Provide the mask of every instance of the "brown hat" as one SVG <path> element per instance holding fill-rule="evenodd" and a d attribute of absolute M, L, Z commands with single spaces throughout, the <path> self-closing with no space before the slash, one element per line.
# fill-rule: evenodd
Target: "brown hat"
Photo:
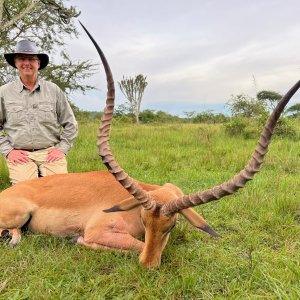
<path fill-rule="evenodd" d="M 40 64 L 39 71 L 47 66 L 49 62 L 49 58 L 47 54 L 42 53 L 38 53 L 38 51 L 35 43 L 31 41 L 27 40 L 22 40 L 17 43 L 16 47 L 16 51 L 14 53 L 10 53 L 4 54 L 4 56 L 6 60 L 12 67 L 16 68 L 14 60 L 16 54 L 20 54 L 37 55 L 40 60 Z"/>

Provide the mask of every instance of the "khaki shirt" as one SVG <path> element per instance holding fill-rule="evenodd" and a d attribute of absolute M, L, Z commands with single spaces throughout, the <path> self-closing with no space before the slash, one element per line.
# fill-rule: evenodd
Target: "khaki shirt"
<path fill-rule="evenodd" d="M 78 131 L 78 127 L 74 115 L 65 95 L 57 85 L 39 78 L 32 92 L 25 88 L 19 78 L 18 80 L 11 82 L 0 87 L 0 153 L 5 156 L 13 149 L 42 149 L 55 146 L 66 154 L 71 147 Z"/>

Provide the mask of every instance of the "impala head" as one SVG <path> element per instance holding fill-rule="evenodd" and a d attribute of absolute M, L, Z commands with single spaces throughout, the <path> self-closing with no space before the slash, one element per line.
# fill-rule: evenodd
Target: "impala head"
<path fill-rule="evenodd" d="M 140 262 L 148 268 L 154 268 L 160 265 L 161 255 L 168 241 L 172 229 L 175 227 L 179 212 L 191 224 L 195 227 L 215 237 L 221 237 L 218 233 L 213 230 L 203 218 L 190 208 L 185 209 L 167 216 L 163 213 L 162 209 L 166 204 L 184 195 L 182 192 L 177 186 L 167 183 L 160 188 L 149 192 L 149 194 L 156 203 L 152 209 L 145 209 L 139 201 L 133 197 L 131 197 L 121 202 L 117 205 L 106 210 L 106 212 L 113 212 L 128 211 L 137 207 L 137 206 L 141 206 L 141 221 L 145 229 L 145 245 L 140 257 Z"/>
<path fill-rule="evenodd" d="M 106 74 L 108 89 L 106 104 L 102 118 L 102 122 L 99 131 L 98 140 L 99 154 L 102 158 L 103 162 L 114 176 L 133 197 L 124 201 L 113 207 L 106 210 L 106 212 L 127 211 L 141 205 L 141 220 L 145 227 L 145 246 L 140 256 L 140 260 L 146 267 L 155 267 L 160 264 L 162 252 L 167 243 L 170 232 L 175 225 L 178 213 L 182 214 L 192 225 L 216 237 L 220 236 L 206 223 L 204 219 L 191 209 L 191 207 L 201 205 L 234 193 L 241 188 L 259 172 L 260 166 L 263 162 L 269 146 L 274 128 L 281 113 L 288 102 L 295 93 L 300 88 L 300 80 L 296 83 L 278 103 L 266 123 L 263 129 L 256 148 L 251 158 L 245 168 L 228 181 L 207 190 L 194 193 L 188 195 L 184 195 L 179 188 L 171 184 L 166 184 L 160 189 L 148 192 L 146 191 L 130 177 L 125 172 L 116 161 L 113 156 L 109 146 L 109 135 L 114 107 L 115 89 L 111 70 L 103 53 L 93 38 L 82 24 L 81 24 L 95 46 L 101 58 Z"/>
<path fill-rule="evenodd" d="M 143 250 L 140 256 L 140 262 L 145 266 L 149 268 L 154 268 L 160 265 L 162 253 L 168 241 L 170 234 L 171 230 L 175 227 L 177 219 L 177 214 L 175 214 L 170 217 L 168 217 L 161 213 L 161 206 L 157 204 L 155 210 L 149 210 L 141 209 L 141 219 L 143 224 L 145 228 L 145 245 Z"/>
<path fill-rule="evenodd" d="M 162 208 L 164 204 L 177 198 L 178 196 L 183 194 L 176 186 L 172 185 L 166 186 L 166 185 L 159 189 L 150 192 L 151 197 L 153 198 L 156 204 L 154 209 L 146 209 L 142 207 L 141 212 L 141 219 L 143 224 L 145 228 L 145 246 L 140 256 L 140 262 L 144 265 L 149 268 L 153 268 L 159 266 L 161 261 L 161 256 L 164 249 L 167 243 L 172 229 L 175 227 L 177 219 L 177 213 L 170 216 L 167 216 L 162 213 Z"/>

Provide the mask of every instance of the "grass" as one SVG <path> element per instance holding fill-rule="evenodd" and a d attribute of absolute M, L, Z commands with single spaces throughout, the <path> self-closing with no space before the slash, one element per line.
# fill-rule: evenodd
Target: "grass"
<path fill-rule="evenodd" d="M 201 233 L 181 219 L 173 233 L 163 255 L 161 268 L 151 272 L 138 264 L 138 254 L 98 251 L 72 245 L 66 239 L 30 234 L 26 235 L 16 249 L 11 250 L 4 243 L 0 248 L 0 299 L 300 299 L 300 192 L 299 188 L 300 172 L 299 142 L 282 139 L 274 139 L 261 172 L 239 192 L 229 197 L 195 208 L 224 238 L 216 239 Z M 179 186 L 186 193 L 205 189 L 229 179 L 244 167 L 256 146 L 256 140 L 225 136 L 223 129 L 216 125 L 189 125 L 114 125 L 111 135 L 111 147 L 119 163 L 131 176 L 145 182 L 159 184 L 171 182 Z M 80 135 L 68 156 L 69 172 L 82 172 L 104 168 L 97 154 L 96 135 L 98 124 L 92 122 L 84 123 L 80 123 Z M 4 161 L 0 160 L 0 190 L 9 186 L 7 171 Z"/>

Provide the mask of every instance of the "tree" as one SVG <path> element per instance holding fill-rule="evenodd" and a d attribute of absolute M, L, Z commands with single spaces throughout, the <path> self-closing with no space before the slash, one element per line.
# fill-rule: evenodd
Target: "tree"
<path fill-rule="evenodd" d="M 282 95 L 273 91 L 263 90 L 257 93 L 257 100 L 261 102 L 262 104 L 267 110 L 272 111 L 275 107 L 277 103 L 282 97 Z"/>
<path fill-rule="evenodd" d="M 53 57 L 56 54 L 60 52 L 61 61 L 57 65 L 53 62 L 45 69 L 41 71 L 41 76 L 57 84 L 64 91 L 68 93 L 79 89 L 83 92 L 95 87 L 87 85 L 82 85 L 81 81 L 94 73 L 96 65 L 88 61 L 72 61 L 65 49 L 65 38 L 67 34 L 70 38 L 78 37 L 78 33 L 74 24 L 74 19 L 80 14 L 74 7 L 66 8 L 62 0 L 0 0 L 0 47 L 4 53 L 14 52 L 16 41 L 26 38 L 36 42 L 38 46 Z M 0 86 L 13 79 L 16 74 L 8 65 L 2 55 L 0 58 Z"/>
<path fill-rule="evenodd" d="M 113 117 L 119 117 L 124 116 L 130 114 L 130 110 L 127 102 L 125 103 L 120 104 L 114 108 Z"/>
<path fill-rule="evenodd" d="M 230 100 L 227 103 L 227 105 L 230 109 L 233 116 L 247 117 L 248 118 L 259 116 L 263 115 L 266 111 L 262 103 L 253 98 L 243 94 L 238 94 L 240 95 L 232 95 Z"/>
<path fill-rule="evenodd" d="M 125 78 L 123 75 L 123 80 L 122 80 L 118 83 L 121 91 L 129 102 L 130 106 L 130 112 L 134 114 L 136 123 L 139 123 L 139 117 L 141 105 L 142 98 L 144 93 L 144 91 L 148 83 L 146 81 L 146 76 L 139 74 L 134 78 L 128 77 L 130 78 Z"/>
<path fill-rule="evenodd" d="M 196 114 L 192 119 L 193 123 L 202 123 L 211 124 L 220 123 L 224 123 L 227 121 L 227 117 L 224 114 L 220 113 L 215 113 L 211 110 L 207 110 Z"/>
<path fill-rule="evenodd" d="M 184 114 L 188 120 L 190 120 L 195 116 L 196 112 L 197 111 L 188 111 L 184 112 Z"/>
<path fill-rule="evenodd" d="M 162 111 L 158 111 L 147 109 L 140 113 L 140 121 L 143 123 L 175 123 L 180 121 L 180 118 L 178 117 Z"/>
<path fill-rule="evenodd" d="M 300 103 L 297 103 L 293 105 L 286 110 L 286 113 L 289 113 L 287 114 L 291 113 L 291 116 L 294 117 L 299 117 L 300 115 Z"/>

